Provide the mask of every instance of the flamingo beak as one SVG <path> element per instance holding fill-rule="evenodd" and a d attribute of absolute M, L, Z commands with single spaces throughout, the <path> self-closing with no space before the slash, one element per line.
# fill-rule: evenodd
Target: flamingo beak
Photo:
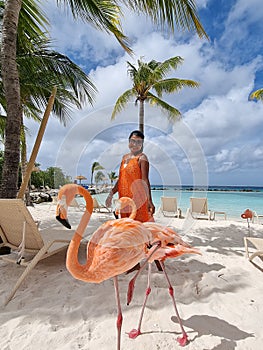
<path fill-rule="evenodd" d="M 63 210 L 60 210 L 64 208 L 61 208 L 58 204 L 56 214 L 56 218 L 60 223 L 66 227 L 66 228 L 71 229 L 71 226 L 67 218 L 67 214 L 66 216 L 64 212 L 63 214 Z M 65 209 L 64 210 L 65 212 Z"/>
<path fill-rule="evenodd" d="M 68 219 L 63 218 L 59 215 L 57 215 L 56 218 L 59 222 L 65 226 L 66 228 L 71 229 L 71 226 L 68 220 Z"/>

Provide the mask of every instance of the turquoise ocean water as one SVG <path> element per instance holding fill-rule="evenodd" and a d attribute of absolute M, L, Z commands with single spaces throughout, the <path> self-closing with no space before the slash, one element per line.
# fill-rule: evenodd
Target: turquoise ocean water
<path fill-rule="evenodd" d="M 177 197 L 178 207 L 181 209 L 184 216 L 190 204 L 190 197 L 208 197 L 208 209 L 214 211 L 222 211 L 227 213 L 227 218 L 243 221 L 241 214 L 248 208 L 251 210 L 255 211 L 259 214 L 263 214 L 263 187 L 250 187 L 246 186 L 242 187 L 231 187 L 227 186 L 223 187 L 219 186 L 212 186 L 207 189 L 204 188 L 194 189 L 189 186 L 183 186 L 180 190 L 172 186 L 165 187 L 163 188 L 159 186 L 152 186 L 152 198 L 157 211 L 160 204 L 160 196 L 173 196 Z M 95 194 L 96 196 L 101 203 L 104 203 L 108 193 Z"/>

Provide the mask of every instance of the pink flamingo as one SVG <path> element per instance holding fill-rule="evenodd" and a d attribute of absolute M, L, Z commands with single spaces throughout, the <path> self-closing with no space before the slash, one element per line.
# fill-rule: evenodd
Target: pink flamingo
<path fill-rule="evenodd" d="M 86 204 L 86 209 L 70 243 L 68 248 L 66 260 L 66 267 L 74 278 L 87 282 L 94 283 L 99 283 L 110 278 L 114 279 L 115 290 L 118 314 L 117 319 L 117 349 L 120 350 L 122 319 L 122 314 L 119 293 L 118 279 L 117 276 L 132 268 L 136 264 L 143 259 L 147 257 L 147 247 L 150 241 L 150 232 L 140 222 L 127 218 L 116 220 L 110 220 L 100 226 L 93 234 L 87 246 L 87 260 L 85 264 L 81 265 L 78 260 L 78 252 L 80 243 L 91 216 L 93 209 L 93 201 L 88 191 L 81 186 L 73 184 L 69 184 L 62 187 L 58 194 L 58 203 L 56 213 L 56 219 L 68 228 L 71 228 L 67 216 L 67 208 L 78 193 L 85 198 Z M 134 205 L 131 217 L 135 217 L 136 213 L 136 208 Z"/>
<path fill-rule="evenodd" d="M 117 349 L 120 350 L 122 319 L 122 314 L 119 293 L 118 278 L 116 277 L 130 269 L 141 260 L 146 259 L 143 267 L 149 262 L 153 261 L 152 257 L 159 250 L 166 250 L 167 254 L 172 243 L 172 239 L 168 234 L 169 230 L 165 230 L 162 226 L 163 232 L 158 234 L 140 222 L 132 220 L 136 214 L 136 205 L 132 204 L 132 212 L 130 218 L 124 218 L 116 220 L 110 220 L 101 225 L 93 234 L 87 246 L 87 260 L 85 264 L 81 265 L 78 260 L 78 252 L 80 243 L 91 216 L 93 208 L 93 201 L 88 191 L 81 186 L 73 184 L 68 184 L 61 188 L 58 195 L 58 202 L 56 214 L 57 219 L 68 228 L 71 228 L 67 218 L 67 208 L 77 193 L 85 197 L 86 205 L 86 209 L 83 215 L 71 241 L 67 252 L 66 263 L 66 267 L 74 278 L 87 282 L 94 283 L 99 283 L 110 278 L 114 278 L 114 284 L 118 314 L 117 319 Z M 127 198 L 119 200 L 119 211 L 127 204 Z M 177 244 L 178 256 L 181 248 L 186 253 L 186 247 Z M 188 253 L 200 253 L 195 248 L 188 248 Z M 132 295 L 133 289 L 131 284 L 129 295 Z M 172 235 L 177 236 L 174 230 Z M 185 333 L 183 330 L 183 335 L 185 338 Z"/>

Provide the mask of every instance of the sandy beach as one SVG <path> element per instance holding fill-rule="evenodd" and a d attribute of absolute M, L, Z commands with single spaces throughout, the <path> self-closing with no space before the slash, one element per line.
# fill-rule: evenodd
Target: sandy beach
<path fill-rule="evenodd" d="M 263 322 L 263 278 L 262 270 L 254 266 L 246 259 L 243 238 L 249 235 L 263 238 L 263 225 L 252 223 L 249 230 L 246 222 L 224 220 L 220 216 L 216 221 L 200 220 L 169 219 L 157 214 L 156 221 L 166 225 L 172 225 L 192 245 L 200 249 L 203 255 L 189 255 L 166 261 L 166 267 L 174 288 L 177 305 L 190 341 L 186 348 L 190 350 L 261 350 L 263 342 L 262 326 Z M 1 273 L 0 304 L 0 349 L 5 350 L 44 350 L 49 349 L 56 350 L 95 349 L 116 350 L 116 308 L 113 281 L 109 280 L 99 284 L 86 283 L 76 280 L 70 275 L 65 266 L 65 250 L 39 263 L 31 272 L 7 306 L 2 306 L 8 293 L 23 271 L 23 267 L 0 261 Z M 142 335 L 133 340 L 128 337 L 127 333 L 137 326 L 147 281 L 147 268 L 143 271 L 136 284 L 134 297 L 130 306 L 126 305 L 127 286 L 132 274 L 119 276 L 123 316 L 122 339 L 122 350 L 172 350 L 181 348 L 176 341 L 180 331 L 164 276 L 153 264 L 152 287 L 142 325 Z M 68 231 L 55 221 L 55 204 L 44 203 L 28 209 L 34 218 L 40 221 L 40 229 L 43 234 L 52 230 L 63 237 L 73 234 L 83 212 L 71 207 L 68 215 L 74 229 Z M 113 218 L 112 214 L 94 213 L 86 233 L 86 239 L 102 222 Z M 82 244 L 80 258 L 83 262 L 85 258 L 85 244 Z M 255 261 L 263 269 L 263 262 L 257 257 Z"/>

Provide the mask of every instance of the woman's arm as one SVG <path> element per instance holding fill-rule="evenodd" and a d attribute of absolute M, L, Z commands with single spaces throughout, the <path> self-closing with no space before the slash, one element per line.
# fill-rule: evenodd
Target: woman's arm
<path fill-rule="evenodd" d="M 151 189 L 149 179 L 149 162 L 147 157 L 144 153 L 140 156 L 139 160 L 139 164 L 141 169 L 142 179 L 146 184 L 148 189 L 148 194 L 147 192 L 148 200 L 148 204 L 149 210 L 153 215 L 155 211 L 155 207 L 152 201 L 151 193 Z"/>
<path fill-rule="evenodd" d="M 110 207 L 112 203 L 112 199 L 114 194 L 118 192 L 118 179 L 114 186 L 111 190 L 109 194 L 106 199 L 105 204 L 108 207 Z"/>

